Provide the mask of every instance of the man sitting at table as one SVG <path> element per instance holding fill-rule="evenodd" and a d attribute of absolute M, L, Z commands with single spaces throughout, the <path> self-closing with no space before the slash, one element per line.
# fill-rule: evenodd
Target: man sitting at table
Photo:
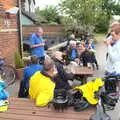
<path fill-rule="evenodd" d="M 55 84 L 56 82 L 56 87 L 54 88 L 59 89 L 64 89 L 68 90 L 72 88 L 69 84 L 70 83 L 72 83 L 71 79 L 72 80 L 73 80 L 74 74 L 74 70 L 71 70 L 71 73 L 67 73 L 64 68 L 63 56 L 62 58 L 63 55 L 62 52 L 58 51 L 56 51 L 56 52 L 52 54 L 52 58 L 54 59 L 57 70 L 57 74 L 54 78 Z M 69 83 L 68 82 L 69 80 Z"/>
<path fill-rule="evenodd" d="M 91 68 L 92 66 L 93 70 L 95 69 L 94 62 L 96 65 L 97 70 L 98 69 L 98 65 L 96 61 L 96 59 L 94 53 L 88 50 L 85 46 L 86 45 L 83 45 L 79 44 L 78 47 L 78 52 L 80 60 L 80 62 L 82 62 L 84 67 L 85 66 L 86 66 Z"/>
<path fill-rule="evenodd" d="M 30 65 L 26 66 L 23 71 L 23 80 L 21 80 L 20 86 L 18 94 L 18 97 L 23 98 L 29 97 L 28 96 L 29 82 L 30 78 L 36 71 L 40 71 L 43 70 L 43 66 L 39 64 L 38 63 L 38 57 L 36 56 L 31 56 L 30 61 Z"/>
<path fill-rule="evenodd" d="M 57 73 L 56 71 L 58 70 L 56 70 L 54 62 L 49 58 L 50 59 L 45 59 L 43 66 L 43 70 L 40 74 L 40 72 L 37 72 L 31 77 L 30 81 L 29 92 L 30 98 L 34 99 L 36 103 L 36 106 L 44 106 L 48 104 L 53 98 L 54 94 L 55 82 L 54 84 L 53 78 L 56 74 Z"/>

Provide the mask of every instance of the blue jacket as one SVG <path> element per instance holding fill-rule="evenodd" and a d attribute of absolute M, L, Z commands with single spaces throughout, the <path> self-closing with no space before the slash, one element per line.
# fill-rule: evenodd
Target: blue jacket
<path fill-rule="evenodd" d="M 32 65 L 25 67 L 23 73 L 23 80 L 25 83 L 25 87 L 28 88 L 29 88 L 29 80 L 32 75 L 37 71 L 39 71 L 43 70 L 43 66 L 39 64 L 32 64 Z"/>
<path fill-rule="evenodd" d="M 30 45 L 34 45 L 44 43 L 44 42 L 43 38 L 34 33 L 33 33 L 30 39 Z M 43 57 L 45 53 L 44 50 L 44 46 L 38 46 L 40 47 L 31 48 L 31 54 L 34 55 L 41 57 Z"/>

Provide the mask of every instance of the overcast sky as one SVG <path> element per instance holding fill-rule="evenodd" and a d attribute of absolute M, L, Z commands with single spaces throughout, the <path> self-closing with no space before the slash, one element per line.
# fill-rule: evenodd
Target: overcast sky
<path fill-rule="evenodd" d="M 36 2 L 36 7 L 38 7 L 39 5 L 40 9 L 41 9 L 48 5 L 56 5 L 61 1 L 59 0 L 35 0 Z"/>

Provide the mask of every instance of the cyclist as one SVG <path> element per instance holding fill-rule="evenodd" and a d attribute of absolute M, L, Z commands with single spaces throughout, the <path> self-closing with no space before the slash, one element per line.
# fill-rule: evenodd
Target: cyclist
<path fill-rule="evenodd" d="M 38 57 L 36 56 L 31 56 L 31 65 L 28 66 L 24 68 L 23 75 L 23 79 L 20 84 L 20 87 L 18 95 L 20 97 L 27 97 L 28 96 L 29 82 L 30 77 L 37 71 L 41 71 L 43 68 L 43 66 L 39 64 L 38 63 Z"/>
<path fill-rule="evenodd" d="M 114 76 L 118 76 L 119 75 L 120 77 L 120 25 L 118 25 L 118 26 L 112 29 L 111 32 L 111 33 L 113 44 L 111 44 L 111 41 L 107 39 L 105 41 L 106 46 L 107 44 L 108 52 L 108 57 L 107 60 L 109 57 L 110 60 L 108 65 L 107 63 L 106 70 L 106 73 L 109 77 L 110 75 Z M 118 85 L 117 83 L 119 90 L 120 93 L 120 81 L 118 81 Z M 107 69 L 108 68 L 110 67 L 111 65 L 111 69 Z"/>

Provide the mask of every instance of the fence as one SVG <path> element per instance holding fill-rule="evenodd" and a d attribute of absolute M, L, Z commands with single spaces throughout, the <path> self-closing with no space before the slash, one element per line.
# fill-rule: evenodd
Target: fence
<path fill-rule="evenodd" d="M 34 25 L 30 26 L 23 26 L 23 36 L 24 50 L 28 50 L 29 48 L 29 43 L 30 35 L 35 32 L 38 27 L 42 27 L 44 31 L 44 36 L 42 37 L 46 40 L 46 44 L 49 48 L 50 47 L 54 45 L 65 41 L 64 36 L 64 26 L 60 25 L 41 25 L 43 26 L 37 25 Z"/>

